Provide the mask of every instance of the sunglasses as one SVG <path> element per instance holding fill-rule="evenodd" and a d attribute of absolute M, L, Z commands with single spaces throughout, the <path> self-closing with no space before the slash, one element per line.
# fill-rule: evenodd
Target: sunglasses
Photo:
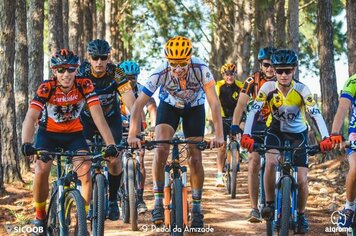
<path fill-rule="evenodd" d="M 103 61 L 107 60 L 108 59 L 108 55 L 93 55 L 91 56 L 92 60 L 97 61 L 100 59 Z"/>
<path fill-rule="evenodd" d="M 129 80 L 136 80 L 137 79 L 137 75 L 126 75 L 126 78 Z"/>
<path fill-rule="evenodd" d="M 57 68 L 57 72 L 61 74 L 65 73 L 65 71 L 68 71 L 68 73 L 74 73 L 76 70 L 76 68 L 71 67 L 67 68 L 61 67 L 59 68 Z"/>
<path fill-rule="evenodd" d="M 182 67 L 184 67 L 188 65 L 188 62 L 171 62 L 170 65 L 171 67 L 175 68 L 179 66 Z"/>
<path fill-rule="evenodd" d="M 272 67 L 273 66 L 269 63 L 264 63 L 266 62 L 262 63 L 263 67 L 268 68 L 268 67 Z"/>
<path fill-rule="evenodd" d="M 277 74 L 282 75 L 284 73 L 288 75 L 291 73 L 292 73 L 293 69 L 294 68 L 287 68 L 285 69 L 277 69 L 275 70 Z"/>
<path fill-rule="evenodd" d="M 229 72 L 225 72 L 224 75 L 229 76 L 234 76 L 236 73 L 232 71 L 227 71 Z"/>

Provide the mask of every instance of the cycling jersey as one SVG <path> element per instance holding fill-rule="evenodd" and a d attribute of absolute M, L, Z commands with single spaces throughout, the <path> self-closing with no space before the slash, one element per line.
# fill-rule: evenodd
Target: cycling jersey
<path fill-rule="evenodd" d="M 252 105 L 252 109 L 249 113 L 246 122 L 244 133 L 251 135 L 251 131 L 255 115 L 260 112 L 265 103 L 272 110 L 267 121 L 267 126 L 274 130 L 278 130 L 282 132 L 295 133 L 301 133 L 307 129 L 307 123 L 305 119 L 305 110 L 309 113 L 315 122 L 321 134 L 321 138 L 329 137 L 328 131 L 320 110 L 314 100 L 309 88 L 305 85 L 297 81 L 292 81 L 291 88 L 285 97 L 278 87 L 278 82 L 270 81 L 264 84 L 261 88 L 256 99 Z"/>
<path fill-rule="evenodd" d="M 41 113 L 39 123 L 40 127 L 45 129 L 46 131 L 62 133 L 71 133 L 81 131 L 83 127 L 80 121 L 79 116 L 83 106 L 87 103 L 89 107 L 91 106 L 100 104 L 98 96 L 94 91 L 94 87 L 90 79 L 76 76 L 73 88 L 68 93 L 64 93 L 58 86 L 57 79 L 55 78 L 42 82 L 38 89 L 34 98 L 30 103 L 30 107 L 42 112 Z"/>
<path fill-rule="evenodd" d="M 204 104 L 205 100 L 205 95 L 204 90 L 215 85 L 215 82 L 213 76 L 208 67 L 201 59 L 192 57 L 191 62 L 188 66 L 188 70 L 186 78 L 181 80 L 173 76 L 171 72 L 171 68 L 167 62 L 165 62 L 158 67 L 148 79 L 146 84 L 143 89 L 143 91 L 147 96 L 151 97 L 158 88 L 160 88 L 159 93 L 159 99 L 179 109 L 188 108 L 198 106 Z"/>
<path fill-rule="evenodd" d="M 273 78 L 269 79 L 261 72 L 255 72 L 255 73 L 246 79 L 243 84 L 243 89 L 242 87 L 241 93 L 244 93 L 248 95 L 251 99 L 250 103 L 247 109 L 249 111 L 251 110 L 251 106 L 253 103 L 253 101 L 256 97 L 260 89 L 266 81 L 274 81 L 277 79 Z M 267 103 L 260 112 L 260 116 L 256 117 L 257 122 L 266 122 L 268 117 L 270 113 Z"/>
<path fill-rule="evenodd" d="M 344 86 L 341 94 L 341 98 L 345 98 L 350 100 L 351 102 L 350 122 L 349 123 L 349 133 L 356 133 L 356 74 L 354 74 L 347 80 Z"/>
<path fill-rule="evenodd" d="M 86 77 L 90 78 L 95 87 L 95 91 L 98 95 L 103 111 L 105 117 L 109 117 L 116 113 L 120 112 L 118 100 L 117 93 L 123 94 L 127 92 L 132 90 L 130 83 L 125 77 L 123 71 L 115 66 L 115 65 L 110 63 L 107 65 L 106 72 L 101 78 L 97 78 L 92 74 L 91 67 L 90 63 L 84 61 L 78 69 L 78 73 Z M 83 114 L 90 117 L 90 113 L 88 109 L 85 109 Z"/>
<path fill-rule="evenodd" d="M 243 84 L 241 81 L 235 80 L 235 83 L 231 84 L 227 84 L 225 80 L 221 80 L 216 83 L 216 84 L 215 88 L 221 104 L 221 114 L 223 118 L 233 117 L 234 109 L 235 109 L 239 94 L 242 88 Z"/>

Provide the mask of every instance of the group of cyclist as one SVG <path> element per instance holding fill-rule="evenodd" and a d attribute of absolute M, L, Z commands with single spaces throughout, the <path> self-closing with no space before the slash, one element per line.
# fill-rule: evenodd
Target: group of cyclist
<path fill-rule="evenodd" d="M 121 180 L 122 165 L 116 145 L 120 143 L 122 138 L 122 121 L 120 104 L 125 106 L 130 113 L 130 122 L 127 142 L 132 147 L 141 147 L 141 141 L 137 136 L 146 125 L 143 110 L 145 106 L 150 114 L 152 132 L 157 140 L 167 140 L 172 139 L 181 120 L 185 138 L 196 141 L 203 141 L 205 126 L 205 111 L 204 104 L 206 98 L 212 112 L 212 118 L 215 130 L 215 136 L 211 141 L 211 147 L 220 148 L 218 153 L 216 186 L 223 186 L 224 147 L 227 134 L 241 137 L 241 146 L 249 150 L 248 179 L 248 187 L 252 209 L 248 218 L 250 222 L 261 222 L 261 218 L 269 218 L 273 214 L 275 173 L 278 149 L 266 154 L 265 187 L 267 205 L 260 213 L 257 207 L 258 189 L 259 154 L 253 150 L 255 141 L 279 147 L 286 139 L 291 140 L 294 147 L 306 147 L 308 143 L 307 136 L 308 126 L 305 120 L 305 110 L 309 113 L 317 125 L 322 138 L 320 146 L 322 152 L 329 151 L 337 144 L 342 142 L 342 136 L 339 132 L 348 109 L 352 105 L 353 117 L 350 121 L 350 140 L 356 140 L 355 116 L 356 76 L 351 77 L 345 85 L 332 129 L 332 135 L 329 134 L 319 108 L 307 86 L 293 79 L 298 63 L 298 57 L 294 51 L 270 47 L 262 48 L 259 52 L 260 71 L 254 73 L 243 82 L 238 81 L 236 66 L 230 62 L 221 67 L 222 80 L 216 83 L 206 63 L 193 55 L 192 42 L 187 37 L 179 36 L 167 40 L 164 50 L 166 60 L 151 74 L 144 86 L 137 83 L 137 77 L 140 72 L 138 64 L 132 61 L 126 61 L 117 65 L 110 63 L 110 45 L 105 40 L 97 39 L 88 43 L 86 59 L 81 65 L 79 59 L 73 52 L 66 49 L 58 50 L 51 58 L 50 64 L 54 77 L 41 83 L 31 103 L 23 124 L 22 139 L 22 153 L 26 156 L 35 155 L 38 149 L 53 151 L 57 148 L 72 151 L 89 151 L 88 143 L 98 130 L 106 145 L 105 151 L 108 157 L 109 179 L 109 220 L 118 220 L 120 216 L 117 195 Z M 191 228 L 200 228 L 204 227 L 204 218 L 201 204 L 204 179 L 204 170 L 201 152 L 191 144 L 189 150 L 190 183 L 192 196 Z M 169 146 L 162 144 L 155 151 L 152 167 L 154 202 L 152 213 L 152 221 L 156 224 L 162 224 L 164 220 L 163 198 L 164 180 L 164 169 L 169 153 Z M 46 216 L 46 201 L 49 190 L 48 180 L 51 163 L 35 162 L 34 197 L 36 216 L 35 224 L 43 226 Z M 308 168 L 308 156 L 305 150 L 298 150 L 295 163 L 299 170 L 298 175 L 298 233 L 307 233 L 309 226 L 304 213 L 308 194 L 307 176 Z M 350 167 L 346 183 L 346 193 L 347 201 L 343 212 L 347 217 L 346 221 L 351 221 L 355 208 L 356 153 L 352 150 L 348 151 Z M 85 201 L 86 212 L 90 215 L 89 207 L 91 198 L 90 162 L 77 162 L 78 172 L 83 187 L 82 194 Z M 142 189 L 138 194 L 138 212 L 145 212 L 147 208 L 143 200 L 143 181 Z M 152 96 L 158 88 L 160 102 L 157 108 Z M 265 132 L 264 140 L 260 140 L 253 134 L 257 132 Z M 38 123 L 34 146 L 32 141 L 37 123 Z M 142 173 L 145 177 L 143 161 L 141 154 Z M 248 111 L 247 118 L 244 111 Z"/>

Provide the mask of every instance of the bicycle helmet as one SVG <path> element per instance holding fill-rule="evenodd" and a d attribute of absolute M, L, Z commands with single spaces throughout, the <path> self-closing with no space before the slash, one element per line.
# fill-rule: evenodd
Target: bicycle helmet
<path fill-rule="evenodd" d="M 237 69 L 235 65 L 231 63 L 227 63 L 223 65 L 220 70 L 221 74 L 223 74 L 228 71 L 231 71 L 235 73 L 237 72 Z"/>
<path fill-rule="evenodd" d="M 91 55 L 105 55 L 109 54 L 111 50 L 111 46 L 109 44 L 106 40 L 98 39 L 96 39 L 90 42 L 89 43 L 87 47 L 87 52 Z"/>
<path fill-rule="evenodd" d="M 261 61 L 265 59 L 270 59 L 272 54 L 276 51 L 276 48 L 269 46 L 270 47 L 261 48 L 259 51 L 258 56 L 258 60 Z"/>
<path fill-rule="evenodd" d="M 192 56 L 192 44 L 191 40 L 185 37 L 181 36 L 178 36 L 173 38 L 169 39 L 165 45 L 164 51 L 165 53 L 165 57 L 170 61 L 189 61 Z"/>
<path fill-rule="evenodd" d="M 56 68 L 65 66 L 67 67 L 71 67 L 69 66 L 75 67 L 79 66 L 80 62 L 80 61 L 77 55 L 76 55 L 71 51 L 67 49 L 59 49 L 61 50 L 57 50 L 53 56 L 51 57 L 50 64 L 51 69 L 55 69 Z"/>
<path fill-rule="evenodd" d="M 128 61 L 122 61 L 124 62 L 120 63 L 118 67 L 122 69 L 126 75 L 136 75 L 140 74 L 140 69 L 139 65 L 136 62 L 127 60 Z"/>
<path fill-rule="evenodd" d="M 289 67 L 287 66 L 296 67 L 298 64 L 298 57 L 296 53 L 293 50 L 281 49 L 274 52 L 271 57 L 271 62 L 274 67 L 279 67 L 277 66 L 284 67 Z"/>

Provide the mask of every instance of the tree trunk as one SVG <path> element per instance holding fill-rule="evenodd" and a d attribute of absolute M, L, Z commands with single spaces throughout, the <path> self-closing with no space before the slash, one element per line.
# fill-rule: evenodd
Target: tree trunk
<path fill-rule="evenodd" d="M 255 13 L 254 36 L 255 40 L 254 45 L 254 59 L 255 57 L 254 66 L 254 71 L 260 71 L 260 66 L 258 62 L 258 53 L 261 48 L 273 45 L 273 37 L 275 29 L 274 12 L 274 0 L 255 0 Z"/>
<path fill-rule="evenodd" d="M 43 80 L 43 70 L 44 72 L 43 65 L 43 39 L 44 17 L 44 2 L 41 0 L 33 0 L 29 3 L 28 26 L 28 38 L 29 52 L 28 50 L 29 58 L 29 76 L 28 74 L 29 82 L 28 90 L 29 98 L 31 99 L 33 98 L 37 89 L 39 85 Z"/>
<path fill-rule="evenodd" d="M 299 0 L 289 0 L 288 3 L 288 46 L 289 48 L 294 50 L 298 55 L 299 51 Z M 299 70 L 297 70 L 294 77 L 297 80 L 299 80 Z"/>
<path fill-rule="evenodd" d="M 112 45 L 111 34 L 111 6 L 112 8 L 111 3 L 112 0 L 105 0 L 105 16 L 104 14 L 105 20 L 105 39 L 108 41 L 109 45 Z"/>
<path fill-rule="evenodd" d="M 83 43 L 84 45 L 84 51 L 86 51 L 87 44 L 93 39 L 93 21 L 92 17 L 93 15 L 93 11 L 92 0 L 82 0 L 82 4 L 83 22 L 83 33 L 84 39 Z"/>
<path fill-rule="evenodd" d="M 121 54 L 122 56 L 123 51 L 122 51 L 118 48 L 119 42 L 120 41 L 121 41 L 119 23 L 119 18 L 123 16 L 124 14 L 124 8 L 123 10 L 121 6 L 121 11 L 119 14 L 119 5 L 122 6 L 122 1 L 118 1 L 121 3 L 119 3 L 115 0 L 111 0 L 111 6 L 110 27 L 111 25 L 110 31 L 112 51 L 111 52 L 111 58 L 114 63 L 117 63 L 119 60 L 119 54 Z"/>
<path fill-rule="evenodd" d="M 65 48 L 69 48 L 69 37 L 68 39 L 69 33 L 68 25 L 69 11 L 69 5 L 68 0 L 62 0 L 62 16 L 63 22 L 62 20 L 63 32 L 63 47 Z"/>
<path fill-rule="evenodd" d="M 99 39 L 104 39 L 105 35 L 105 13 L 104 15 L 105 9 L 105 0 L 97 0 L 97 33 L 96 37 Z"/>
<path fill-rule="evenodd" d="M 21 176 L 19 170 L 19 158 L 17 144 L 16 121 L 14 87 L 14 69 L 15 47 L 15 17 L 16 1 L 0 1 L 0 49 L 1 47 L 0 54 L 0 99 L 1 103 L 0 110 L 1 143 L 1 160 L 2 178 L 0 180 L 0 189 L 3 189 L 3 184 L 2 180 L 6 183 L 10 183 L 16 180 L 21 180 Z"/>
<path fill-rule="evenodd" d="M 318 29 L 318 47 L 320 66 L 320 75 L 321 97 L 323 116 L 327 124 L 328 130 L 331 130 L 331 126 L 333 121 L 334 116 L 336 112 L 338 104 L 338 97 L 336 79 L 334 60 L 333 30 L 332 23 L 332 5 L 331 0 L 318 0 L 318 21 L 317 25 Z"/>
<path fill-rule="evenodd" d="M 82 33 L 81 31 L 82 27 L 81 8 L 80 4 L 80 0 L 69 0 L 69 46 L 70 50 L 73 50 L 78 56 L 82 57 L 83 53 L 82 43 L 81 38 Z"/>
<path fill-rule="evenodd" d="M 276 5 L 276 28 L 278 28 L 278 30 L 276 30 L 276 35 L 275 46 L 278 48 L 286 48 L 286 25 L 285 6 L 285 0 L 277 0 Z"/>
<path fill-rule="evenodd" d="M 212 15 L 213 27 L 211 46 L 211 52 L 209 61 L 209 65 L 212 72 L 216 80 L 221 77 L 220 72 L 220 67 L 227 62 L 233 62 L 233 50 L 231 50 L 234 45 L 234 32 L 235 10 L 233 4 L 228 3 L 220 1 L 215 1 L 212 8 L 213 16 Z"/>
<path fill-rule="evenodd" d="M 356 1 L 354 0 L 346 0 L 346 6 L 347 26 L 347 38 L 348 58 L 349 74 L 350 76 L 356 73 Z"/>
<path fill-rule="evenodd" d="M 50 54 L 51 55 L 52 55 L 59 49 L 63 48 L 63 23 L 62 4 L 62 0 L 49 0 L 48 3 L 48 21 L 49 43 L 48 47 Z"/>
<path fill-rule="evenodd" d="M 96 2 L 95 0 L 91 0 L 92 12 L 92 21 L 93 35 L 91 40 L 96 39 L 97 37 L 97 11 Z"/>
<path fill-rule="evenodd" d="M 15 90 L 16 112 L 16 128 L 18 144 L 19 151 L 22 143 L 21 142 L 22 124 L 26 114 L 28 106 L 28 57 L 27 34 L 26 4 L 26 0 L 17 0 L 16 15 L 16 27 L 15 66 Z M 20 166 L 21 174 L 24 174 L 30 170 L 30 163 L 28 158 L 25 158 L 20 152 Z"/>

